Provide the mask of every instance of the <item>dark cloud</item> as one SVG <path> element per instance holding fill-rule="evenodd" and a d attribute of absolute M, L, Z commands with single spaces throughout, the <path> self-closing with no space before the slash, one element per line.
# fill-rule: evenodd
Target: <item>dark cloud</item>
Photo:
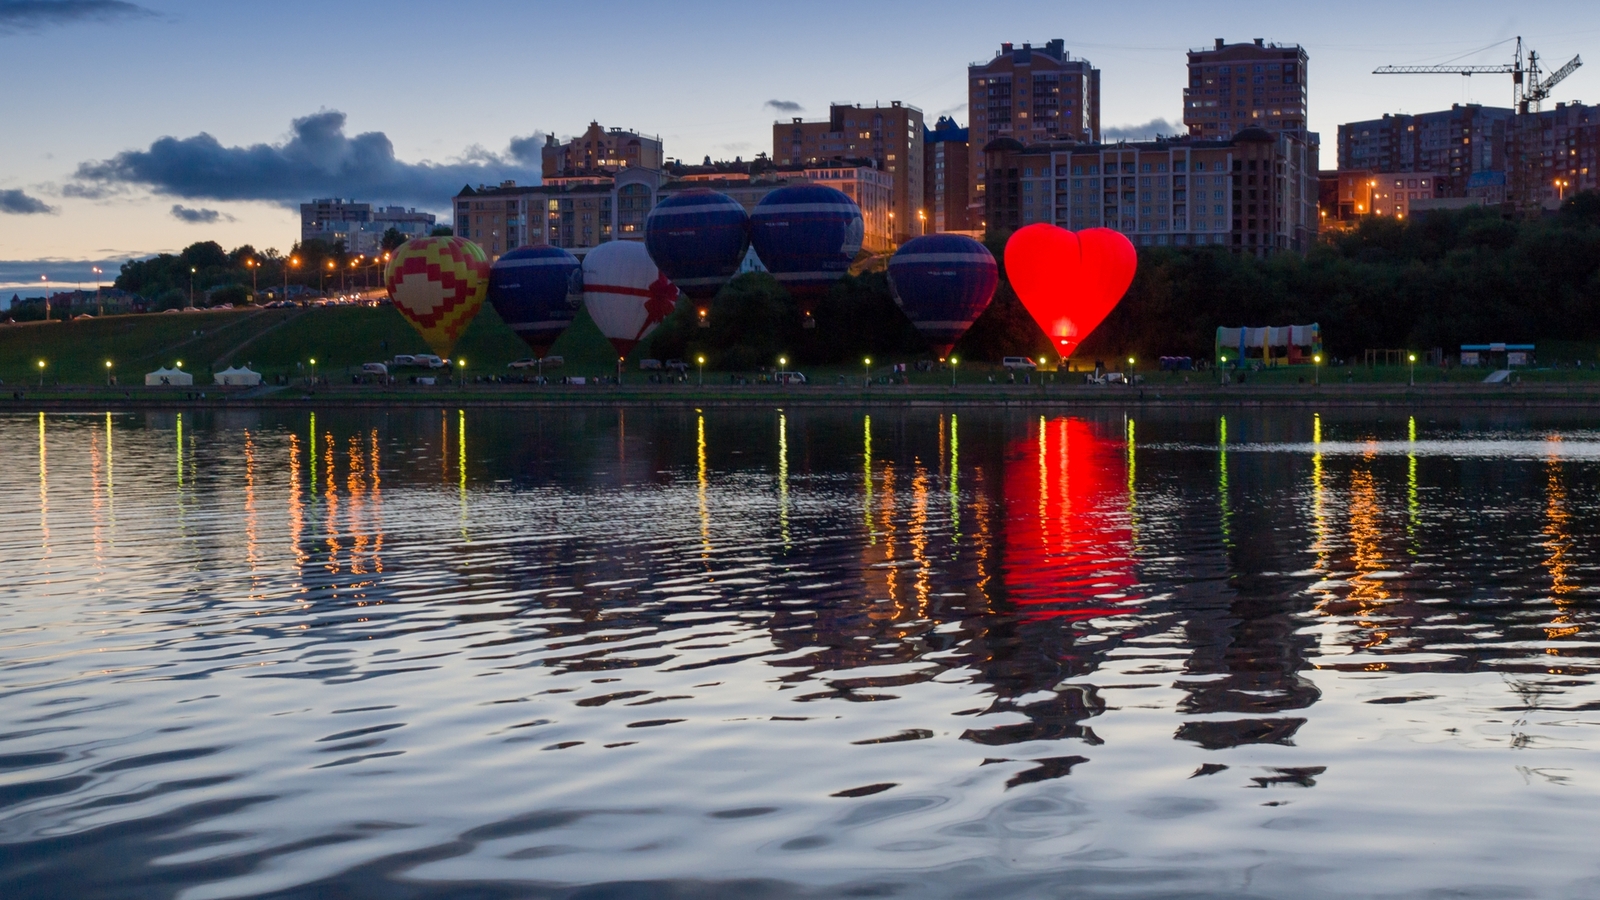
<path fill-rule="evenodd" d="M 74 174 L 85 192 L 133 185 L 180 198 L 234 201 L 270 201 L 292 206 L 316 197 L 341 196 L 443 209 L 464 184 L 496 184 L 507 179 L 530 185 L 539 182 L 539 167 L 525 158 L 539 135 L 516 139 L 508 156 L 473 150 L 465 160 L 452 163 L 409 163 L 396 159 L 391 141 L 381 132 L 369 132 L 350 137 L 345 134 L 346 115 L 340 111 L 325 111 L 292 121 L 292 137 L 284 143 L 228 147 L 205 132 L 188 138 L 163 137 L 144 150 L 128 150 L 109 159 L 82 163 Z"/>
<path fill-rule="evenodd" d="M 18 188 L 8 190 L 0 190 L 0 213 L 20 215 L 54 213 L 55 209 L 41 201 L 28 195 Z"/>
<path fill-rule="evenodd" d="M 803 107 L 799 102 L 792 101 L 773 99 L 766 101 L 763 105 L 764 108 L 771 108 L 776 111 L 786 113 L 794 113 L 802 111 Z"/>
<path fill-rule="evenodd" d="M 1181 124 L 1172 122 L 1163 118 L 1156 118 L 1142 124 L 1110 127 L 1102 129 L 1102 138 L 1108 141 L 1153 139 L 1158 136 L 1169 136 L 1187 133 L 1187 128 Z"/>
<path fill-rule="evenodd" d="M 152 12 L 138 5 L 120 0 L 0 0 L 0 34 L 40 30 L 44 28 L 86 21 L 103 21 L 154 16 Z"/>
<path fill-rule="evenodd" d="M 541 132 L 535 132 L 525 137 L 515 137 L 510 141 L 509 150 L 509 156 L 517 162 L 530 166 L 537 166 L 542 164 L 542 149 L 546 140 L 546 135 Z"/>
<path fill-rule="evenodd" d="M 187 223 L 196 224 L 209 224 L 221 221 L 234 221 L 233 217 L 224 214 L 214 209 L 200 208 L 196 209 L 186 207 L 182 205 L 173 205 L 170 211 L 172 216 Z"/>

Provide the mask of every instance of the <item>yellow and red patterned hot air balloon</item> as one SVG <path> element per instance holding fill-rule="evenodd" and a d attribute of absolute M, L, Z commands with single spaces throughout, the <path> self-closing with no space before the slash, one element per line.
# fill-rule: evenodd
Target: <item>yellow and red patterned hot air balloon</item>
<path fill-rule="evenodd" d="M 458 237 L 428 237 L 408 240 L 394 252 L 385 273 L 386 288 L 397 309 L 417 329 L 434 353 L 447 358 L 460 336 L 482 307 L 486 294 L 490 265 L 482 249 L 471 241 Z"/>

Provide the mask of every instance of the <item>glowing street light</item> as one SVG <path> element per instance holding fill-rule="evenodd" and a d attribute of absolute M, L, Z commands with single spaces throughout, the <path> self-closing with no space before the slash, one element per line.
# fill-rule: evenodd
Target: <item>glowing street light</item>
<path fill-rule="evenodd" d="M 43 384 L 43 377 L 46 366 L 46 360 L 40 359 L 37 364 L 39 371 L 39 386 L 42 390 Z"/>
<path fill-rule="evenodd" d="M 1408 360 L 1410 364 L 1410 385 L 1415 386 L 1415 370 L 1416 354 L 1410 353 L 1408 356 Z"/>
<path fill-rule="evenodd" d="M 703 375 L 705 360 L 705 356 L 701 355 L 697 356 L 698 376 L 698 386 L 703 387 Z"/>
<path fill-rule="evenodd" d="M 106 360 L 105 365 L 107 376 L 107 385 L 111 386 L 113 363 L 111 360 Z"/>
<path fill-rule="evenodd" d="M 191 267 L 190 271 L 189 288 L 189 308 L 194 309 L 194 278 L 197 271 L 196 267 Z"/>
<path fill-rule="evenodd" d="M 1322 361 L 1322 357 L 1319 353 L 1313 356 L 1314 366 L 1314 385 L 1320 385 L 1320 365 Z"/>
<path fill-rule="evenodd" d="M 864 385 L 869 388 L 870 386 L 871 357 L 864 358 L 865 373 L 864 380 Z"/>
<path fill-rule="evenodd" d="M 956 371 L 959 360 L 953 356 L 949 358 L 949 362 L 951 373 L 951 384 L 952 388 L 957 388 Z"/>
<path fill-rule="evenodd" d="M 298 268 L 300 264 L 298 257 L 291 256 L 282 270 L 284 290 L 282 299 L 287 300 L 287 290 L 288 272 L 290 267 Z"/>
<path fill-rule="evenodd" d="M 316 368 L 317 362 L 315 358 L 310 358 L 309 362 L 311 369 L 311 384 L 315 386 L 316 380 Z"/>

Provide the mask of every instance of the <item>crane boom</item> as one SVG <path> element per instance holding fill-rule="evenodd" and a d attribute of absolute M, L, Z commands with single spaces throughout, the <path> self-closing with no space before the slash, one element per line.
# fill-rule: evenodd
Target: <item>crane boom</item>
<path fill-rule="evenodd" d="M 1456 74 L 1467 76 L 1478 74 L 1513 74 L 1517 70 L 1511 65 L 1487 66 L 1449 66 L 1445 65 L 1425 66 L 1396 66 L 1391 65 L 1379 67 L 1372 74 Z"/>
<path fill-rule="evenodd" d="M 1572 60 L 1554 72 L 1530 89 L 1529 94 L 1530 99 L 1541 100 L 1548 99 L 1554 86 L 1568 77 L 1583 64 L 1580 56 L 1575 56 Z"/>

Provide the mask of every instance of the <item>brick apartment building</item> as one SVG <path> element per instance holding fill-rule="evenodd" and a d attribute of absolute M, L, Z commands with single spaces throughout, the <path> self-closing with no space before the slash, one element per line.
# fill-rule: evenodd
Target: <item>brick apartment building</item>
<path fill-rule="evenodd" d="M 988 164 L 985 219 L 990 235 L 1000 235 L 1033 222 L 1049 222 L 1074 230 L 1104 226 L 1122 231 L 1138 246 L 1225 246 L 1237 252 L 1263 256 L 1284 251 L 1304 252 L 1316 238 L 1318 187 L 1315 147 L 1287 135 L 1250 128 L 1223 141 L 1185 137 L 1163 141 L 1114 144 L 1042 143 L 1026 147 L 1016 140 L 1002 137 L 985 147 Z"/>
<path fill-rule="evenodd" d="M 599 173 L 614 173 L 626 167 L 660 169 L 665 162 L 661 140 L 618 128 L 605 129 L 593 120 L 586 131 L 565 143 L 559 142 L 554 135 L 547 136 L 545 145 L 541 150 L 542 175 L 545 179 L 564 176 L 578 176 Z"/>
<path fill-rule="evenodd" d="M 341 198 L 320 198 L 301 205 L 302 226 L 301 241 L 319 240 L 331 244 L 342 242 L 350 254 L 375 254 L 381 251 L 382 235 L 392 227 L 408 239 L 429 235 L 437 220 L 433 214 L 396 206 L 374 208 L 372 204 Z"/>
<path fill-rule="evenodd" d="M 1026 147 L 1037 143 L 1062 141 L 1097 142 L 1100 137 L 1100 71 L 1085 59 L 1075 59 L 1065 50 L 1063 39 L 1052 40 L 1038 48 L 1027 42 L 1019 48 L 1006 42 L 989 62 L 968 65 L 969 113 L 968 228 L 982 228 L 985 205 L 984 196 L 986 172 L 984 149 L 990 142 L 1003 138 L 1016 141 Z"/>
<path fill-rule="evenodd" d="M 965 232 L 973 229 L 968 222 L 968 197 L 970 158 L 969 129 L 960 127 L 952 118 L 941 117 L 933 128 L 924 132 L 924 192 L 926 208 L 919 233 Z"/>
<path fill-rule="evenodd" d="M 924 124 L 921 110 L 894 100 L 889 106 L 830 105 L 828 121 L 807 122 L 797 117 L 788 122 L 773 123 L 773 160 L 780 166 L 812 166 L 831 160 L 867 159 L 875 162 L 878 172 L 893 179 L 893 200 L 890 232 L 896 245 L 920 233 L 920 220 L 927 213 L 924 192 Z"/>
<path fill-rule="evenodd" d="M 1188 86 L 1184 91 L 1184 122 L 1192 136 L 1210 139 L 1227 138 L 1246 128 L 1260 128 L 1272 133 L 1286 133 L 1310 145 L 1318 142 L 1307 128 L 1308 56 L 1301 46 L 1270 44 L 1259 38 L 1250 43 L 1229 44 L 1219 38 L 1212 49 L 1188 52 Z"/>

